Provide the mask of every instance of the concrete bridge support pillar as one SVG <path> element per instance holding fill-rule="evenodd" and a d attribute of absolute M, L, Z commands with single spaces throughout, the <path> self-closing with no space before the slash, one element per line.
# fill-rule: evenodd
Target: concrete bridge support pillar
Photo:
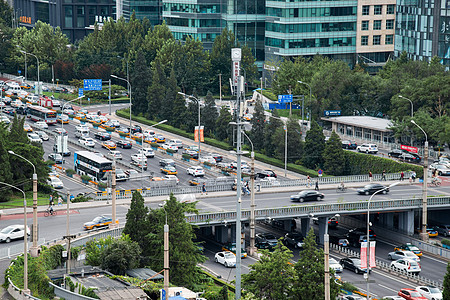
<path fill-rule="evenodd" d="M 319 239 L 319 243 L 323 245 L 324 243 L 324 235 L 326 230 L 327 222 L 327 217 L 320 217 L 318 218 L 319 226 L 319 233 L 318 237 Z"/>
<path fill-rule="evenodd" d="M 305 238 L 310 229 L 310 218 L 302 218 L 300 219 L 301 225 L 298 231 L 300 231 Z"/>
<path fill-rule="evenodd" d="M 412 210 L 408 211 L 399 213 L 399 230 L 409 235 L 413 235 L 414 233 L 414 211 Z"/>
<path fill-rule="evenodd" d="M 289 220 L 283 220 L 283 229 L 289 232 L 293 231 L 292 230 L 292 219 L 287 219 Z"/>
<path fill-rule="evenodd" d="M 229 237 L 229 232 L 230 226 L 218 225 L 216 226 L 215 227 L 215 240 L 220 243 L 226 244 L 229 240 L 228 235 Z"/>
<path fill-rule="evenodd" d="M 203 236 L 213 236 L 213 228 L 212 226 L 210 227 L 201 227 L 200 230 L 200 234 Z"/>
<path fill-rule="evenodd" d="M 382 214 L 380 215 L 384 216 L 384 224 L 388 229 L 393 230 L 394 228 L 394 213 L 385 213 L 387 214 Z"/>

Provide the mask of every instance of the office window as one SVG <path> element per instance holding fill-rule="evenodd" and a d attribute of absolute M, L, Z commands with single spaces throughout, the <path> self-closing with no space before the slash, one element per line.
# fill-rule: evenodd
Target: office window
<path fill-rule="evenodd" d="M 78 6 L 77 9 L 77 27 L 80 28 L 84 28 L 85 26 L 85 13 L 84 6 Z"/>
<path fill-rule="evenodd" d="M 394 4 L 391 4 L 387 5 L 387 12 L 385 13 L 390 14 L 395 14 L 395 6 Z"/>
<path fill-rule="evenodd" d="M 385 44 L 388 45 L 392 45 L 393 43 L 393 35 L 386 35 L 385 38 Z"/>
<path fill-rule="evenodd" d="M 364 5 L 362 8 L 362 15 L 369 15 L 370 6 L 368 6 Z"/>
<path fill-rule="evenodd" d="M 381 20 L 375 20 L 373 24 L 373 30 L 381 30 Z"/>
<path fill-rule="evenodd" d="M 369 21 L 362 21 L 361 26 L 361 30 L 369 30 Z"/>
<path fill-rule="evenodd" d="M 374 35 L 373 38 L 373 45 L 380 45 L 381 41 L 381 36 L 379 35 Z"/>
<path fill-rule="evenodd" d="M 361 45 L 363 46 L 367 46 L 368 44 L 368 36 L 362 36 L 361 39 Z"/>
<path fill-rule="evenodd" d="M 375 5 L 374 8 L 374 15 L 381 15 L 382 13 L 382 5 Z"/>
<path fill-rule="evenodd" d="M 394 29 L 394 20 L 386 20 L 386 27 L 387 31 L 389 29 Z"/>
<path fill-rule="evenodd" d="M 73 26 L 73 11 L 71 6 L 66 6 L 64 7 L 65 15 L 65 27 L 68 28 L 72 28 Z"/>

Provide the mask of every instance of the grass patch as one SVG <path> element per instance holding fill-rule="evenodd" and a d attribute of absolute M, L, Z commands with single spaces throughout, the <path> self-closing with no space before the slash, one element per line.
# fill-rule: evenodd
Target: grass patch
<path fill-rule="evenodd" d="M 0 203 L 0 209 L 17 208 L 22 208 L 23 206 L 23 197 L 21 196 L 13 195 L 10 201 Z M 38 206 L 43 205 L 48 205 L 49 201 L 49 195 L 47 194 L 39 193 L 38 191 Z M 33 195 L 32 191 L 27 191 L 26 194 L 27 207 L 31 207 L 33 203 Z"/>

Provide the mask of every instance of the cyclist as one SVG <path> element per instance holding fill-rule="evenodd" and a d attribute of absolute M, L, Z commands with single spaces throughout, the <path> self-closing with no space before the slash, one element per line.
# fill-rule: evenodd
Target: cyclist
<path fill-rule="evenodd" d="M 431 183 L 432 184 L 436 185 L 438 182 L 438 178 L 436 177 L 434 173 L 433 172 Z"/>
<path fill-rule="evenodd" d="M 341 191 L 345 190 L 345 186 L 343 181 L 342 180 L 338 188 L 338 189 L 343 190 Z"/>

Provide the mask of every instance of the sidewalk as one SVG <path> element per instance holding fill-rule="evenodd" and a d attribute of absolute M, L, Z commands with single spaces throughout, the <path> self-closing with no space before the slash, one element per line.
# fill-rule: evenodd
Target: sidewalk
<path fill-rule="evenodd" d="M 298 192 L 303 190 L 314 189 L 314 187 L 307 188 L 304 186 L 295 186 L 293 187 L 280 187 L 264 188 L 259 192 L 255 192 L 256 195 L 261 194 L 273 194 L 285 192 Z M 96 201 L 73 203 L 70 204 L 70 210 L 111 206 L 111 200 L 106 201 Z M 218 192 L 210 192 L 208 195 L 194 194 L 198 202 L 210 198 L 236 196 L 236 191 L 230 191 Z M 144 198 L 145 203 L 157 203 L 168 199 L 168 195 L 164 196 L 148 197 Z M 1 216 L 17 214 L 23 214 L 23 207 L 21 208 L 17 208 L 3 209 L 3 212 Z M 328 191 L 330 190 L 335 191 L 338 185 L 334 184 L 321 184 L 319 187 L 320 191 Z M 363 187 L 370 182 L 358 182 L 356 183 L 350 183 L 346 184 L 346 188 L 354 188 Z M 408 180 L 403 181 L 393 180 L 391 181 L 383 181 L 382 184 L 389 185 L 400 181 L 399 185 L 410 185 Z M 130 205 L 131 201 L 131 197 L 127 199 L 116 199 L 116 205 Z M 62 206 L 54 206 L 54 210 L 59 211 L 64 211 L 68 208 L 64 202 Z M 38 212 L 44 212 L 47 208 L 46 204 L 43 206 L 38 206 Z M 32 213 L 32 207 L 27 207 L 27 214 Z M 353 191 L 342 192 L 342 196 L 343 196 Z M 422 184 L 417 182 L 415 184 L 417 185 Z"/>

